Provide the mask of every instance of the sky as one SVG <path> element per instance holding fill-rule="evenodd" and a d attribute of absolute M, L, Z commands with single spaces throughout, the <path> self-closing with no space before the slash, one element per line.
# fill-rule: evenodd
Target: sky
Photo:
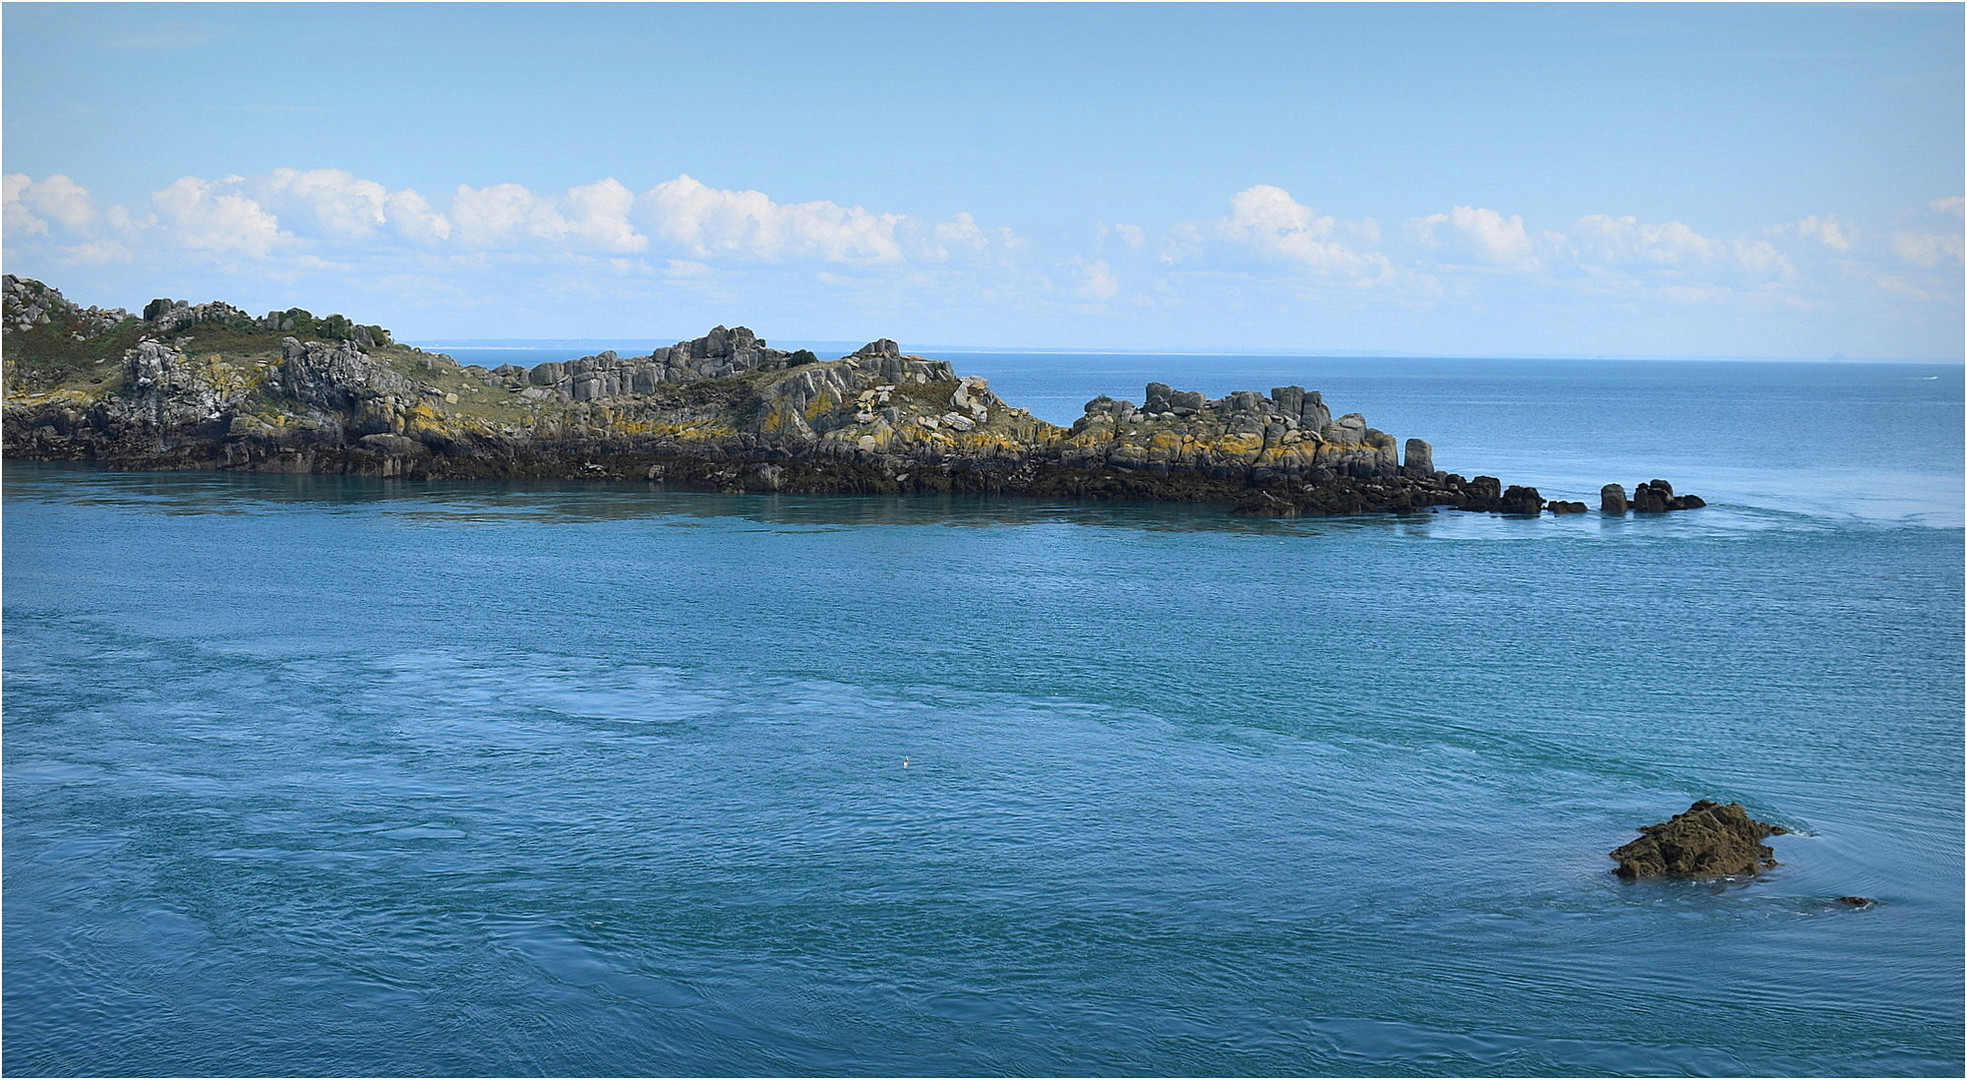
<path fill-rule="evenodd" d="M 1357 352 L 1459 355 L 1961 359 L 1963 352 L 1963 5 L 1233 5 L 7 4 L 0 11 L 4 269 L 49 282 L 80 303 L 136 309 L 155 296 L 344 313 L 413 341 L 506 338 L 677 340 L 725 323 L 784 340 L 900 339 L 904 346 Z"/>

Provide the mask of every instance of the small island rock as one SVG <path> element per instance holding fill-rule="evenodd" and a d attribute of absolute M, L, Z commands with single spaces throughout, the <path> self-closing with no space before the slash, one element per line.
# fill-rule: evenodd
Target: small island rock
<path fill-rule="evenodd" d="M 1754 874 L 1764 867 L 1776 865 L 1773 850 L 1759 841 L 1769 836 L 1785 834 L 1788 829 L 1751 819 L 1740 803 L 1719 804 L 1703 798 L 1666 822 L 1640 827 L 1641 837 L 1609 853 L 1619 864 L 1615 873 L 1626 879 L 1663 876 L 1678 877 L 1711 877 Z"/>

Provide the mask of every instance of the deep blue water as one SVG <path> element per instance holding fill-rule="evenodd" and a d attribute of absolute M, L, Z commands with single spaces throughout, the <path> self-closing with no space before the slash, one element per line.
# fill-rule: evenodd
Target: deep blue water
<path fill-rule="evenodd" d="M 1474 515 L 1267 523 L 1197 507 L 700 495 L 633 485 L 405 484 L 320 478 L 129 474 L 8 463 L 4 483 L 4 1070 L 9 1074 L 1958 1074 L 1963 1067 L 1962 381 L 1959 367 L 1153 358 L 993 354 L 958 358 L 1007 398 L 1057 420 L 1100 391 L 1136 399 L 1147 376 L 1212 392 L 1302 382 L 1396 435 L 1431 438 L 1440 466 L 1592 499 L 1599 483 L 1665 477 L 1714 505 L 1649 520 Z M 1783 865 L 1749 883 L 1621 884 L 1604 852 L 1699 797 L 1733 799 L 1798 833 L 1772 841 Z"/>

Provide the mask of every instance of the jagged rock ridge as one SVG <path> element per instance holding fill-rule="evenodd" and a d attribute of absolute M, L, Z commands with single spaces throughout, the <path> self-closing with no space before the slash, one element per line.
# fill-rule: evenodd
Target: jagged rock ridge
<path fill-rule="evenodd" d="M 1534 515 L 1544 508 L 1536 489 L 1438 472 L 1428 442 L 1408 438 L 1402 462 L 1395 439 L 1353 412 L 1334 417 L 1320 394 L 1297 386 L 1216 398 L 1149 382 L 1141 405 L 1100 396 L 1070 428 L 1056 427 L 1000 400 L 980 377 L 959 377 L 948 362 L 911 355 L 885 337 L 835 360 L 772 348 L 746 327 L 726 327 L 631 358 L 610 352 L 568 361 L 487 369 L 394 343 L 386 329 L 295 309 L 255 318 L 228 304 L 155 300 L 139 315 L 74 306 L 42 282 L 5 278 L 6 401 L 3 444 L 8 457 L 87 460 L 133 468 L 222 468 L 420 477 L 613 475 L 720 489 L 857 492 L 974 491 L 1089 498 L 1175 499 L 1232 503 L 1240 512 L 1279 515 L 1410 511 L 1443 506 Z"/>

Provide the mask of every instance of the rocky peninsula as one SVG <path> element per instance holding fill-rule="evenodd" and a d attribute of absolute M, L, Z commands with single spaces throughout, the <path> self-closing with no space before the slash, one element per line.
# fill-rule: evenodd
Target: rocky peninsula
<path fill-rule="evenodd" d="M 532 367 L 460 365 L 447 356 L 396 343 L 385 328 L 295 309 L 255 317 L 229 304 L 154 300 L 139 315 L 76 305 L 42 282 L 8 275 L 0 320 L 5 390 L 2 449 L 8 459 L 85 461 L 123 469 L 218 469 L 420 478 L 562 478 L 644 480 L 698 490 L 853 494 L 956 493 L 1222 503 L 1253 516 L 1346 515 L 1446 508 L 1516 514 L 1583 512 L 1583 503 L 1546 503 L 1536 489 L 1436 470 L 1429 443 L 1410 437 L 1402 446 L 1354 412 L 1335 416 L 1319 392 L 1293 386 L 1214 398 L 1149 382 L 1141 404 L 1099 396 L 1069 428 L 1053 425 L 999 399 L 984 381 L 880 339 L 838 359 L 773 348 L 745 327 L 725 328 L 633 358 L 610 353 Z M 1658 480 L 1639 485 L 1630 501 L 1617 484 L 1601 492 L 1601 513 L 1656 512 L 1702 505 Z"/>

